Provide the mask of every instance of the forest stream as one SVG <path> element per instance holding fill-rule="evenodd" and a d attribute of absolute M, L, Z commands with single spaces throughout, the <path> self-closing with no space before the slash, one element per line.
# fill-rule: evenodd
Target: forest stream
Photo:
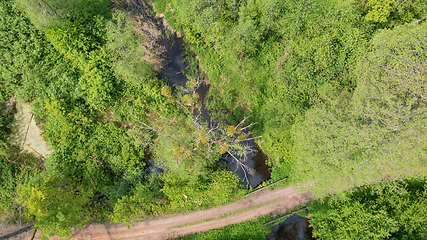
<path fill-rule="evenodd" d="M 264 181 L 270 178 L 270 170 L 266 163 L 267 157 L 253 140 L 250 140 L 246 143 L 257 151 L 253 154 L 249 154 L 245 164 L 256 171 L 253 175 L 248 174 L 247 177 L 248 182 L 246 181 L 244 172 L 233 159 L 231 156 L 225 156 L 223 160 L 227 161 L 230 170 L 234 172 L 244 183 L 245 188 L 250 185 L 253 189 Z M 183 61 L 184 52 L 182 48 L 182 39 L 174 35 L 171 36 L 173 44 L 167 47 L 165 54 L 166 60 L 166 65 L 159 75 L 159 79 L 167 78 L 170 86 L 176 85 L 185 86 L 189 80 L 183 73 L 187 65 Z M 272 230 L 268 237 L 269 240 L 289 239 L 302 240 L 312 240 L 311 233 L 312 229 L 308 225 L 307 221 L 302 217 L 295 214 L 284 221 L 284 222 L 274 225 Z M 196 91 L 199 94 L 202 105 L 201 110 L 201 119 L 206 122 L 213 123 L 210 114 L 205 105 L 205 99 L 209 91 L 210 85 L 203 82 Z M 156 167 L 151 159 L 150 164 L 149 171 L 156 171 Z M 251 138 L 250 134 L 247 138 Z"/>
<path fill-rule="evenodd" d="M 228 164 L 231 171 L 235 172 L 239 178 L 243 181 L 246 189 L 250 185 L 253 189 L 264 181 L 270 178 L 270 171 L 265 162 L 267 157 L 259 148 L 253 139 L 245 142 L 252 148 L 257 151 L 253 154 L 249 154 L 245 164 L 250 168 L 255 170 L 253 175 L 247 174 L 247 181 L 245 178 L 245 173 L 236 163 L 231 156 L 225 156 L 225 160 Z M 185 71 L 186 65 L 183 61 L 184 52 L 182 48 L 182 39 L 173 34 L 171 37 L 171 44 L 167 48 L 165 53 L 166 65 L 159 75 L 159 79 L 167 78 L 170 86 L 176 85 L 183 86 L 190 80 L 182 73 Z M 204 121 L 215 124 L 215 123 L 211 121 L 211 117 L 209 112 L 205 106 L 205 98 L 209 91 L 210 85 L 205 82 L 195 91 L 199 94 L 202 105 L 201 110 L 201 119 Z M 247 138 L 251 138 L 250 134 Z"/>

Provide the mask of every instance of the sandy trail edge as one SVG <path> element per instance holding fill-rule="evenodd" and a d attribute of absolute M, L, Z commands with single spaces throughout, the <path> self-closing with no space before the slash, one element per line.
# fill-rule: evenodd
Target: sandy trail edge
<path fill-rule="evenodd" d="M 135 226 L 128 229 L 125 224 L 100 224 L 88 225 L 83 232 L 79 231 L 75 232 L 74 239 L 78 240 L 89 239 L 93 240 L 98 239 L 146 239 L 153 240 L 168 239 L 176 237 L 219 228 L 269 214 L 278 215 L 286 212 L 299 205 L 312 201 L 308 193 L 299 195 L 295 189 L 291 187 L 286 187 L 282 188 L 277 188 L 273 190 L 267 189 L 261 191 L 249 197 L 225 206 L 210 209 L 172 217 L 164 219 L 135 223 Z M 256 206 L 262 204 L 267 204 L 247 211 L 219 219 L 178 228 L 172 228 L 182 225 L 219 217 L 240 210 Z M 24 239 L 30 239 L 32 231 L 24 235 Z M 38 232 L 35 239 L 38 239 L 39 234 Z M 55 236 L 53 239 L 60 239 Z"/>

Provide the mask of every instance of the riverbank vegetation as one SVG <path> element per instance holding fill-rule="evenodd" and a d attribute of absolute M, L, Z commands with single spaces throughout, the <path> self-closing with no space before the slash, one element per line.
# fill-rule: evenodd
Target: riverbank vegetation
<path fill-rule="evenodd" d="M 410 179 L 403 181 L 397 181 L 381 183 L 359 188 L 340 194 L 320 199 L 307 204 L 308 210 L 297 214 L 309 220 L 314 239 L 349 239 L 353 238 L 360 239 L 423 239 L 427 237 L 426 210 L 426 181 L 418 179 Z M 280 224 L 284 219 L 265 226 L 261 226 L 271 220 L 276 219 L 281 216 L 264 216 L 259 218 L 228 226 L 223 228 L 181 237 L 176 239 L 255 239 L 266 239 L 272 231 L 272 225 Z M 300 233 L 308 231 L 292 225 L 287 230 L 293 229 L 294 233 L 300 231 Z M 278 235 L 282 238 L 287 236 Z"/>
<path fill-rule="evenodd" d="M 71 1 L 4 0 L 0 4 L 0 101 L 6 101 L 14 96 L 22 102 L 28 102 L 53 152 L 42 163 L 31 155 L 19 154 L 19 148 L 8 145 L 6 137 L 10 116 L 2 117 L 0 207 L 2 216 L 16 216 L 18 209 L 23 210 L 20 216 L 36 222 L 35 227 L 42 230 L 46 236 L 70 237 L 69 227 L 81 227 L 90 222 L 105 221 L 130 223 L 145 216 L 212 207 L 235 200 L 244 194 L 242 182 L 218 162 L 222 154 L 245 153 L 240 141 L 248 137 L 243 130 L 247 127 L 268 156 L 268 163 L 272 168 L 271 182 L 287 177 L 288 181 L 320 198 L 377 182 L 426 177 L 426 133 L 427 25 L 426 21 L 412 22 L 426 15 L 427 2 L 423 0 L 403 1 L 346 0 L 256 1 L 153 0 L 155 10 L 163 14 L 172 29 L 167 29 L 146 1 L 75 0 Z M 174 29 L 184 35 L 188 66 L 183 72 L 191 79 L 186 86 L 168 86 L 168 80 L 158 78 L 166 48 L 177 39 Z M 198 122 L 192 112 L 203 107 L 194 89 L 204 80 L 211 84 L 206 104 L 215 122 L 227 122 L 224 126 L 211 126 Z M 339 206 L 325 204 L 314 217 L 313 224 L 318 237 L 334 234 L 333 224 L 322 225 L 329 217 L 325 212 L 341 211 Z M 415 202 L 422 201 L 424 184 L 414 193 L 403 187 L 396 188 Z M 366 188 L 366 199 L 358 198 L 353 191 L 346 194 L 352 203 L 370 201 L 371 188 Z M 403 236 L 407 228 L 393 223 L 387 236 Z M 393 198 L 393 193 L 383 190 L 385 195 L 373 200 Z M 148 173 L 156 167 L 162 168 L 163 172 Z M 390 222 L 402 221 L 389 217 Z"/>
<path fill-rule="evenodd" d="M 397 2 L 359 1 L 323 1 L 319 0 L 299 1 L 250 1 L 246 2 L 232 1 L 209 3 L 196 0 L 179 1 L 171 0 L 153 0 L 157 11 L 164 13 L 171 27 L 185 32 L 185 37 L 198 55 L 202 68 L 207 72 L 211 83 L 209 109 L 221 113 L 216 115 L 224 118 L 242 111 L 253 116 L 261 124 L 254 126 L 253 131 L 262 136 L 261 145 L 270 158 L 273 169 L 272 177 L 279 180 L 292 172 L 296 182 L 311 180 L 329 185 L 333 190 L 339 182 L 339 191 L 352 187 L 333 178 L 335 185 L 324 181 L 328 174 L 342 174 L 329 168 L 339 167 L 332 161 L 338 161 L 357 178 L 364 174 L 364 169 L 375 164 L 372 160 L 365 162 L 365 166 L 358 171 L 359 166 L 350 166 L 355 161 L 342 161 L 335 156 L 330 156 L 330 160 L 322 161 L 326 156 L 312 155 L 306 147 L 327 155 L 332 147 L 339 154 L 344 150 L 346 157 L 368 154 L 363 147 L 347 143 L 351 150 L 341 149 L 341 143 L 347 134 L 352 135 L 351 130 L 340 126 L 340 121 L 328 116 L 317 116 L 319 120 L 326 120 L 343 130 L 339 139 L 329 133 L 335 126 L 330 126 L 324 132 L 311 117 L 312 108 L 324 108 L 336 102 L 343 103 L 343 98 L 349 99 L 343 106 L 347 114 L 360 113 L 345 118 L 350 122 L 358 119 L 360 125 L 374 126 L 382 124 L 385 129 L 394 128 L 382 123 L 388 121 L 385 111 L 377 108 L 386 100 L 393 107 L 401 106 L 399 97 L 387 98 L 389 92 L 378 93 L 366 89 L 371 84 L 375 85 L 387 80 L 387 88 L 392 88 L 394 84 L 403 83 L 402 74 L 409 74 L 406 81 L 421 83 L 425 73 L 425 45 L 421 39 L 425 34 L 425 22 L 417 25 L 409 23 L 425 15 L 426 1 Z M 400 96 L 404 93 L 413 97 L 410 102 L 424 101 L 413 86 L 393 93 Z M 320 133 L 336 141 L 336 147 L 304 137 L 317 138 Z M 389 76 L 394 75 L 391 80 L 377 79 L 385 70 Z M 304 121 L 317 128 L 314 136 L 307 125 L 301 126 Z M 396 69 L 390 70 L 404 59 L 403 64 Z M 379 140 L 373 136 L 368 145 Z M 328 193 L 330 189 L 314 184 Z M 394 52 L 396 46 L 401 46 L 398 52 Z M 328 108 L 327 113 L 337 112 Z M 368 104 L 362 98 L 371 99 Z M 359 138 L 364 134 L 354 134 Z M 310 165 L 317 170 L 308 169 Z M 412 109 L 406 104 L 407 109 Z"/>

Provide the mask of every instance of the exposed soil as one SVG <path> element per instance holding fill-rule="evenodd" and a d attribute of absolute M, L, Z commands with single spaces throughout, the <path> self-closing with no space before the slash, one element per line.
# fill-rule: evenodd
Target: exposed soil
<path fill-rule="evenodd" d="M 43 139 L 41 132 L 37 126 L 34 118 L 31 113 L 30 105 L 26 104 L 17 103 L 15 107 L 17 111 L 14 116 L 13 126 L 12 133 L 7 140 L 13 145 L 22 146 L 25 151 L 34 153 L 38 156 L 46 157 L 51 151 Z"/>
<path fill-rule="evenodd" d="M 154 11 L 154 7 L 151 1 L 137 0 L 112 0 L 111 11 L 116 11 L 116 9 L 121 9 L 128 14 L 134 19 L 134 25 L 135 33 L 142 37 L 143 41 L 140 42 L 140 46 L 141 50 L 144 54 L 144 60 L 145 60 L 152 64 L 154 70 L 159 74 L 161 78 L 166 77 L 183 81 L 184 76 L 175 76 L 174 74 L 179 75 L 181 69 L 177 69 L 182 66 L 181 60 L 174 59 L 177 56 L 182 56 L 182 51 L 181 47 L 182 43 L 182 36 L 177 32 L 170 28 L 162 14 L 158 14 Z M 168 68 L 171 62 L 173 70 Z"/>
<path fill-rule="evenodd" d="M 183 43 L 183 38 L 179 33 L 170 28 L 162 14 L 156 14 L 153 6 L 150 1 L 143 2 L 142 0 L 114 0 L 121 3 L 123 8 L 132 15 L 134 19 L 138 19 L 138 25 L 135 26 L 136 32 L 146 40 L 147 47 L 152 49 L 158 55 L 158 60 L 161 65 L 160 71 L 157 72 L 160 79 L 167 78 L 170 86 L 175 85 L 184 86 L 189 79 L 183 74 L 187 67 L 184 61 L 183 56 L 185 53 L 182 47 Z M 245 142 L 256 150 L 256 154 L 249 154 L 245 163 L 249 168 L 256 170 L 253 175 L 247 174 L 230 156 L 228 159 L 230 169 L 235 172 L 237 176 L 243 180 L 246 187 L 251 186 L 254 188 L 262 182 L 270 177 L 270 173 L 268 167 L 265 163 L 267 156 L 258 148 L 253 140 Z M 196 91 L 201 96 L 199 100 L 202 104 L 201 120 L 206 122 L 211 123 L 211 116 L 205 105 L 205 99 L 210 87 L 205 81 Z"/>
<path fill-rule="evenodd" d="M 259 217 L 263 215 L 271 214 L 275 215 L 282 214 L 292 209 L 297 206 L 308 202 L 312 200 L 307 193 L 299 195 L 295 189 L 291 187 L 277 188 L 273 190 L 266 189 L 256 193 L 247 198 L 231 204 L 216 208 L 179 215 L 168 218 L 136 223 L 134 227 L 127 229 L 127 225 L 123 224 L 97 224 L 86 226 L 83 232 L 77 231 L 73 239 L 87 240 L 104 239 L 144 239 L 155 240 L 175 238 L 175 237 L 221 228 L 225 226 L 237 223 Z M 249 208 L 249 210 L 241 213 L 237 213 L 228 217 L 218 218 L 225 214 L 229 214 Z M 190 224 L 213 218 L 219 219 L 192 225 Z M 24 239 L 31 239 L 31 231 L 23 235 Z M 179 228 L 172 228 L 185 225 L 189 225 Z M 35 239 L 38 239 L 39 233 L 37 233 Z M 51 238 L 55 240 L 61 238 Z"/>

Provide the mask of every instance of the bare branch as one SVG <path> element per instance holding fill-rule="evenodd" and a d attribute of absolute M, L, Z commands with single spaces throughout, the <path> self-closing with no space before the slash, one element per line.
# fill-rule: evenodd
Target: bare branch
<path fill-rule="evenodd" d="M 247 141 L 259 138 L 263 137 L 261 136 L 256 136 L 258 137 L 248 138 L 249 139 L 236 140 L 237 141 Z"/>
<path fill-rule="evenodd" d="M 258 122 L 254 122 L 256 123 L 251 123 L 251 124 L 241 129 L 242 130 L 244 130 L 251 127 L 252 126 L 256 124 L 258 124 Z"/>
<path fill-rule="evenodd" d="M 252 116 L 250 115 L 246 117 L 244 117 L 244 119 L 234 128 L 236 129 L 242 124 L 250 117 Z"/>

